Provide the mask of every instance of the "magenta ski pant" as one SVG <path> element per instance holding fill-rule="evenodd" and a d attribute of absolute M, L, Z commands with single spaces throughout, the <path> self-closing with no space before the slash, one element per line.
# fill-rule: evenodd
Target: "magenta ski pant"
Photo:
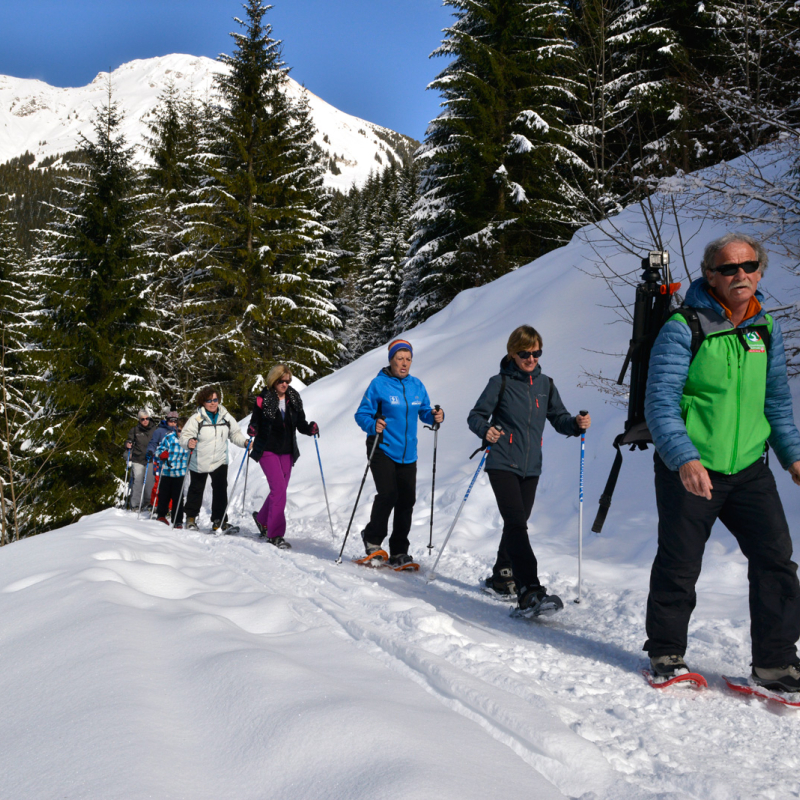
<path fill-rule="evenodd" d="M 279 455 L 265 450 L 260 459 L 259 463 L 266 477 L 270 490 L 257 516 L 259 524 L 267 527 L 267 538 L 284 537 L 286 529 L 285 510 L 287 496 L 287 489 L 292 469 L 292 454 Z"/>

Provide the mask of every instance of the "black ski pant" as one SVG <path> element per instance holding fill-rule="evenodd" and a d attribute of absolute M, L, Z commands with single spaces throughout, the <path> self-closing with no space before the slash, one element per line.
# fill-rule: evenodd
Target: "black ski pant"
<path fill-rule="evenodd" d="M 503 470 L 486 470 L 495 496 L 504 525 L 496 561 L 493 571 L 497 577 L 501 568 L 511 568 L 518 590 L 542 588 L 538 576 L 538 562 L 533 552 L 528 534 L 528 522 L 534 503 L 539 477 L 535 476 L 524 478 L 512 472 Z"/>
<path fill-rule="evenodd" d="M 187 494 L 185 512 L 187 517 L 197 517 L 201 507 L 207 478 L 210 474 L 212 486 L 212 500 L 211 517 L 212 521 L 221 521 L 227 505 L 227 489 L 228 467 L 226 462 L 209 473 L 204 473 L 191 471 L 189 488 Z"/>
<path fill-rule="evenodd" d="M 772 669 L 797 660 L 796 642 L 800 636 L 800 584 L 797 577 L 797 566 L 792 560 L 792 545 L 788 526 L 772 473 L 762 459 L 732 476 L 709 471 L 713 487 L 711 500 L 696 496 L 685 489 L 677 472 L 670 471 L 656 453 L 655 460 L 655 486 L 659 518 L 657 555 L 652 567 L 646 619 L 647 640 L 643 648 L 651 656 L 686 654 L 688 622 L 696 604 L 695 586 L 700 573 L 704 548 L 715 520 L 719 519 L 735 537 L 748 563 L 749 597 L 753 666 Z"/>
<path fill-rule="evenodd" d="M 409 547 L 409 534 L 416 497 L 416 463 L 402 464 L 393 461 L 379 447 L 376 450 L 370 466 L 377 492 L 372 507 L 370 520 L 364 530 L 364 537 L 369 544 L 381 545 L 387 534 L 389 517 L 394 510 L 392 534 L 389 540 L 389 555 L 407 554 Z"/>
<path fill-rule="evenodd" d="M 162 474 L 159 482 L 158 495 L 157 516 L 166 518 L 170 520 L 175 519 L 175 524 L 182 524 L 183 520 L 183 505 L 182 492 L 185 476 L 166 476 Z M 172 505 L 172 510 L 170 513 L 170 502 Z"/>

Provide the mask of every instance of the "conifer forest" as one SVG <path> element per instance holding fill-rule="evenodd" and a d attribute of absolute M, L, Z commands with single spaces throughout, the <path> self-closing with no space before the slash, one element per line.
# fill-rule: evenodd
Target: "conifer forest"
<path fill-rule="evenodd" d="M 248 414 L 272 364 L 284 361 L 301 380 L 312 382 L 437 313 L 465 289 L 485 284 L 567 242 L 578 229 L 648 199 L 662 180 L 731 159 L 780 139 L 797 144 L 800 127 L 800 5 L 779 0 L 443 0 L 453 13 L 435 55 L 443 66 L 430 89 L 441 96 L 441 112 L 402 160 L 377 166 L 367 183 L 343 193 L 322 186 L 326 164 L 306 103 L 291 100 L 283 90 L 289 71 L 262 0 L 246 0 L 212 97 L 183 96 L 172 88 L 164 92 L 141 159 L 120 132 L 121 112 L 111 85 L 94 121 L 94 132 L 62 156 L 37 163 L 25 156 L 0 165 L 0 309 L 2 408 L 0 420 L 0 502 L 3 543 L 65 524 L 119 501 L 125 472 L 124 443 L 139 410 L 192 412 L 199 387 L 220 385 L 225 406 L 238 417 Z"/>

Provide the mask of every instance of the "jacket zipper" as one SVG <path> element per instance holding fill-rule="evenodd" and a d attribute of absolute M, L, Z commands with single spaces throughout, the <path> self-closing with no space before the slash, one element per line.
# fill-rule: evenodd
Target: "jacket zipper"
<path fill-rule="evenodd" d="M 527 475 L 528 469 L 528 461 L 530 446 L 530 434 L 526 438 L 525 456 L 523 469 L 525 474 Z M 530 433 L 531 425 L 531 419 L 533 411 L 533 406 L 532 397 L 529 390 L 528 398 L 529 406 L 529 412 L 527 429 Z M 530 387 L 533 387 L 532 375 L 529 377 Z"/>
<path fill-rule="evenodd" d="M 738 454 L 738 444 L 740 433 L 741 410 L 742 372 L 743 368 L 742 361 L 743 351 L 737 339 L 736 343 L 738 360 L 737 379 L 737 389 L 736 418 L 734 442 L 730 467 L 728 474 L 733 474 L 736 461 Z M 728 350 L 728 355 L 729 377 L 730 379 L 730 350 Z"/>
<path fill-rule="evenodd" d="M 405 426 L 404 447 L 402 456 L 401 463 L 405 464 L 405 459 L 408 437 L 408 416 L 409 408 L 405 390 L 405 386 L 403 380 L 400 381 L 406 407 L 405 420 Z"/>

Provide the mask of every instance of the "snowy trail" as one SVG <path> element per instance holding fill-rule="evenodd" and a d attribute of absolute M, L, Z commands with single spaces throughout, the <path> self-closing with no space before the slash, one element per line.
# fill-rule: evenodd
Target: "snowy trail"
<path fill-rule="evenodd" d="M 568 602 L 563 616 L 528 624 L 508 617 L 506 608 L 475 588 L 488 567 L 479 559 L 452 552 L 440 562 L 440 578 L 428 585 L 423 576 L 373 571 L 350 564 L 333 564 L 337 551 L 323 527 L 309 525 L 295 534 L 295 550 L 283 554 L 258 541 L 242 537 L 206 541 L 214 556 L 279 592 L 309 599 L 301 614 L 309 625 L 323 613 L 329 626 L 403 676 L 419 684 L 450 709 L 481 727 L 489 736 L 507 746 L 568 796 L 607 798 L 633 797 L 775 798 L 800 796 L 800 788 L 787 788 L 787 777 L 800 767 L 800 758 L 783 747 L 761 749 L 759 742 L 790 742 L 796 735 L 796 712 L 734 697 L 721 686 L 722 662 L 747 663 L 748 635 L 744 621 L 732 628 L 728 620 L 705 620 L 694 625 L 692 636 L 707 647 L 694 646 L 695 665 L 707 675 L 711 687 L 706 693 L 677 689 L 661 693 L 648 688 L 641 677 L 644 594 L 628 590 L 617 593 L 588 586 L 581 607 Z M 574 579 L 549 575 L 549 585 L 567 599 L 574 597 Z"/>

